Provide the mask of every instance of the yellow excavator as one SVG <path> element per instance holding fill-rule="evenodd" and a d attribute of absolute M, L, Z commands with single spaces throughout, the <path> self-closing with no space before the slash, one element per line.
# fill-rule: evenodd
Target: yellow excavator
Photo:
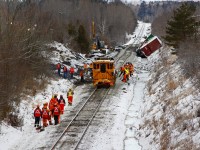
<path fill-rule="evenodd" d="M 92 38 L 91 36 L 92 40 L 92 44 L 91 48 L 94 50 L 95 50 L 99 49 L 97 47 L 97 40 L 96 36 L 95 25 L 94 21 L 92 21 L 92 25 L 91 29 L 92 33 Z"/>
<path fill-rule="evenodd" d="M 96 50 L 101 49 L 105 47 L 105 42 L 104 41 L 100 41 L 100 39 L 96 34 L 95 28 L 95 24 L 93 20 L 92 22 L 92 29 L 91 27 L 92 37 L 91 35 L 92 42 L 91 49 Z"/>

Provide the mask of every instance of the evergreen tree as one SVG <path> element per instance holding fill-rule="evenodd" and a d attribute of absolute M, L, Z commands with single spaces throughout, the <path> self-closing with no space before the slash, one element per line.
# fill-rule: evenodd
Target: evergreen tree
<path fill-rule="evenodd" d="M 68 34 L 73 37 L 77 35 L 76 27 L 71 23 L 69 23 L 67 27 Z"/>
<path fill-rule="evenodd" d="M 146 16 L 147 5 L 145 1 L 142 1 L 142 2 L 139 8 L 137 16 L 138 16 L 140 20 L 144 20 L 145 14 Z"/>
<path fill-rule="evenodd" d="M 187 3 L 183 3 L 179 8 L 174 11 L 174 15 L 171 20 L 168 21 L 166 29 L 166 35 L 164 38 L 167 45 L 173 46 L 176 48 L 180 47 L 179 46 L 179 43 L 185 40 L 186 38 L 191 37 L 193 36 L 196 30 L 195 27 L 195 22 L 196 22 L 194 17 L 193 16 L 196 10 L 196 7 L 193 5 Z"/>
<path fill-rule="evenodd" d="M 80 25 L 78 29 L 78 31 L 77 42 L 81 51 L 82 52 L 83 52 L 87 53 L 89 50 L 89 42 L 88 38 L 86 34 L 86 31 L 83 25 Z"/>

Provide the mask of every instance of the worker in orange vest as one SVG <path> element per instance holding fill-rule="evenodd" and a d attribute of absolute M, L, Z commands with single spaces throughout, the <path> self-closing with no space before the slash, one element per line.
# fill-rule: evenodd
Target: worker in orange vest
<path fill-rule="evenodd" d="M 74 67 L 71 67 L 69 73 L 70 71 L 71 79 L 73 79 L 74 69 Z"/>
<path fill-rule="evenodd" d="M 86 62 L 84 65 L 84 72 L 86 72 L 87 74 L 88 68 L 88 64 Z"/>
<path fill-rule="evenodd" d="M 134 67 L 133 64 L 129 63 L 131 64 L 129 64 L 130 76 L 132 76 L 134 71 Z"/>
<path fill-rule="evenodd" d="M 65 66 L 63 66 L 63 76 L 65 80 L 67 77 L 67 67 Z"/>
<path fill-rule="evenodd" d="M 128 82 L 126 81 L 129 80 L 129 72 L 128 68 L 125 68 L 123 77 L 122 81 L 124 82 Z"/>
<path fill-rule="evenodd" d="M 38 104 L 35 110 L 34 110 L 35 124 L 34 126 L 37 127 L 39 127 L 41 115 L 42 115 L 42 112 Z"/>
<path fill-rule="evenodd" d="M 60 77 L 61 66 L 60 62 L 59 64 L 58 62 L 57 67 L 58 74 Z"/>
<path fill-rule="evenodd" d="M 84 82 L 84 70 L 81 69 L 80 72 L 81 82 Z"/>
<path fill-rule="evenodd" d="M 43 106 L 42 111 L 42 115 L 43 127 L 47 127 L 48 126 L 48 122 L 50 115 L 49 117 L 49 112 L 50 112 L 47 106 L 48 106 L 48 103 L 44 103 Z"/>
<path fill-rule="evenodd" d="M 73 95 L 74 93 L 72 89 L 68 89 L 70 90 L 67 92 L 68 104 L 68 106 L 72 106 L 73 99 Z"/>
<path fill-rule="evenodd" d="M 119 78 L 123 73 L 124 75 L 124 68 L 125 70 L 124 66 L 121 66 L 120 69 L 120 73 Z"/>
<path fill-rule="evenodd" d="M 53 111 L 54 121 L 55 125 L 57 125 L 60 121 L 60 115 L 61 111 L 59 106 L 57 102 L 56 104 L 55 102 Z"/>
<path fill-rule="evenodd" d="M 64 113 L 65 101 L 65 100 L 61 94 L 60 97 L 60 98 L 58 102 L 60 106 L 60 109 L 62 115 Z"/>
<path fill-rule="evenodd" d="M 57 95 L 54 95 L 51 99 L 49 103 L 50 115 L 49 122 L 51 126 L 52 124 L 51 118 L 53 117 L 54 105 L 54 104 L 58 102 L 58 100 Z"/>

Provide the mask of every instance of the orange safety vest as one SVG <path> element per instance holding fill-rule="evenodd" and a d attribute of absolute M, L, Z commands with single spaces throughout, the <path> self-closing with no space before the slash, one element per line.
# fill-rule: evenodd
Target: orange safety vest
<path fill-rule="evenodd" d="M 56 107 L 55 105 L 53 114 L 56 116 L 60 115 L 60 110 L 57 105 Z"/>
<path fill-rule="evenodd" d="M 87 69 L 87 64 L 84 64 L 84 69 Z"/>
<path fill-rule="evenodd" d="M 121 71 L 125 71 L 123 70 L 126 68 L 122 67 L 120 69 Z"/>
<path fill-rule="evenodd" d="M 70 69 L 70 73 L 74 73 L 74 68 L 72 66 Z"/>
<path fill-rule="evenodd" d="M 42 118 L 45 119 L 49 119 L 49 113 L 48 109 L 43 107 L 42 112 Z"/>
<path fill-rule="evenodd" d="M 83 71 L 80 71 L 80 75 L 82 78 L 83 75 Z"/>
<path fill-rule="evenodd" d="M 58 102 L 57 101 L 55 98 L 52 98 L 49 103 L 49 109 L 52 110 L 54 109 L 54 104 Z"/>
<path fill-rule="evenodd" d="M 61 68 L 61 64 L 58 63 L 57 65 L 57 69 L 60 69 Z"/>
<path fill-rule="evenodd" d="M 67 72 L 67 68 L 68 67 L 64 66 L 63 71 L 66 72 Z"/>
<path fill-rule="evenodd" d="M 65 105 L 65 103 L 63 99 L 60 100 L 60 105 Z"/>
<path fill-rule="evenodd" d="M 41 117 L 41 112 L 40 108 L 36 108 L 34 112 L 34 117 Z"/>

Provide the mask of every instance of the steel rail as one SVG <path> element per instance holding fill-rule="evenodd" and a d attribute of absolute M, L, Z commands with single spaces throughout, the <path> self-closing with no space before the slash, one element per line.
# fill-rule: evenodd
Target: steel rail
<path fill-rule="evenodd" d="M 68 125 L 61 134 L 60 136 L 56 141 L 51 148 L 51 150 L 55 149 L 56 146 L 62 137 L 63 137 L 67 130 L 69 128 L 73 121 L 74 121 L 81 111 L 85 106 L 86 104 L 95 92 L 96 92 L 97 88 L 95 88 L 95 89 L 91 94 L 86 101 L 79 110 L 73 118 Z"/>
<path fill-rule="evenodd" d="M 104 98 L 106 97 L 108 92 L 109 92 L 110 89 L 107 89 L 106 94 L 103 96 L 101 101 L 97 107 L 95 111 L 90 119 L 90 122 L 89 120 L 88 124 L 83 132 L 83 133 L 80 139 L 77 143 L 74 149 L 75 150 L 77 150 L 79 145 L 86 133 L 89 127 L 95 116 L 99 110 L 100 107 L 103 102 Z"/>
<path fill-rule="evenodd" d="M 57 145 L 61 139 L 65 134 L 67 130 L 68 130 L 71 125 L 72 124 L 83 109 L 90 99 L 95 93 L 97 89 L 96 87 L 95 89 L 91 94 L 86 101 L 79 110 L 67 126 L 56 141 L 51 148 L 51 150 L 55 149 Z M 79 145 L 86 133 L 91 123 L 94 118 L 100 107 L 103 102 L 103 100 L 107 95 L 106 93 L 102 98 L 100 103 L 98 105 L 95 111 L 89 121 L 86 127 L 82 133 L 82 135 L 78 142 L 76 144 L 74 150 L 78 150 L 77 149 Z M 140 35 L 140 38 L 139 37 L 139 36 L 132 42 L 135 43 L 136 41 L 140 41 L 138 40 L 141 39 L 141 36 L 143 32 L 144 28 L 144 25 L 143 25 L 138 35 L 139 35 Z M 130 45 L 125 48 L 125 50 L 129 49 L 132 45 L 131 43 Z M 123 64 L 125 63 L 125 61 L 131 56 L 127 56 L 129 57 L 126 57 Z M 117 61 L 125 55 L 123 55 L 116 60 Z M 110 89 L 109 89 L 105 92 L 108 93 Z"/>
<path fill-rule="evenodd" d="M 137 40 L 137 42 L 143 37 L 141 37 L 144 31 L 144 26 L 146 25 L 142 24 L 142 26 L 137 38 L 135 40 L 133 43 L 135 43 Z"/>
<path fill-rule="evenodd" d="M 132 45 L 137 41 L 138 42 L 141 38 L 142 33 L 143 35 L 144 29 L 144 24 L 142 24 L 142 26 L 139 32 L 137 37 L 134 39 L 133 44 L 130 44 L 123 50 L 125 51 L 131 47 L 132 46 L 134 46 Z M 118 57 L 115 61 L 116 62 L 118 62 L 120 58 L 122 58 L 124 53 L 123 53 L 121 57 Z"/>

